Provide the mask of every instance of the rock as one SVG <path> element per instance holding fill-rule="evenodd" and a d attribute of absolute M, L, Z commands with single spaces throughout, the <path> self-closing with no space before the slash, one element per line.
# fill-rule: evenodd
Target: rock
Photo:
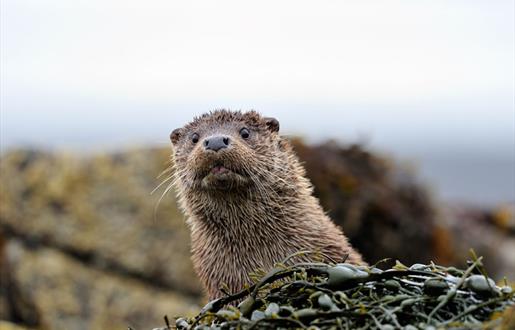
<path fill-rule="evenodd" d="M 189 233 L 174 200 L 174 194 L 170 194 L 154 213 L 160 195 L 149 195 L 160 181 L 155 178 L 165 167 L 169 154 L 169 150 L 145 150 L 107 156 L 103 155 L 86 158 L 22 151 L 9 153 L 3 156 L 0 163 L 1 178 L 0 191 L 0 227 L 10 236 L 16 236 L 25 241 L 58 249 L 99 268 L 123 273 L 195 296 L 200 296 L 201 291 L 189 259 Z"/>
<path fill-rule="evenodd" d="M 305 165 L 307 173 L 315 188 L 314 193 L 320 200 L 322 205 L 336 223 L 341 226 L 353 245 L 363 254 L 365 260 L 373 263 L 385 257 L 401 260 L 410 264 L 417 262 L 428 262 L 433 258 L 432 250 L 427 247 L 432 246 L 434 224 L 436 219 L 435 206 L 426 187 L 418 182 L 409 168 L 396 164 L 386 157 L 371 153 L 360 145 L 342 145 L 334 142 L 330 142 L 313 146 L 308 146 L 298 139 L 293 139 L 293 147 Z"/>
<path fill-rule="evenodd" d="M 0 230 L 0 320 L 9 320 L 17 323 L 21 323 L 27 326 L 35 327 L 40 325 L 40 317 L 37 308 L 30 299 L 22 294 L 22 290 L 13 278 L 12 269 L 7 256 L 7 249 L 8 243 Z"/>
<path fill-rule="evenodd" d="M 164 315 L 190 315 L 197 307 L 194 301 L 184 296 L 155 287 L 151 287 L 135 280 L 93 269 L 54 249 L 42 248 L 35 250 L 28 249 L 18 242 L 11 241 L 7 248 L 12 266 L 14 281 L 21 290 L 22 295 L 29 298 L 40 312 L 42 328 L 54 329 L 125 329 L 129 326 L 135 329 L 150 328 L 162 320 Z"/>
<path fill-rule="evenodd" d="M 9 322 L 0 320 L 0 330 L 29 330 L 28 328 L 18 325 L 14 323 Z"/>

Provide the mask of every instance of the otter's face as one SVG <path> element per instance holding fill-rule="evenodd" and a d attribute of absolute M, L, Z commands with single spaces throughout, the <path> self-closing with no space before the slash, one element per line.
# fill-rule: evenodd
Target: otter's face
<path fill-rule="evenodd" d="M 279 138 L 278 134 L 279 124 L 274 118 L 264 118 L 255 112 L 240 113 L 223 110 L 218 110 L 197 118 L 192 122 L 181 128 L 174 130 L 170 136 L 173 145 L 177 179 L 177 183 L 188 189 L 200 189 L 210 191 L 237 191 L 251 187 L 258 182 L 260 173 L 263 173 L 263 166 L 270 163 L 270 157 L 274 157 L 277 151 L 273 146 L 278 145 Z"/>

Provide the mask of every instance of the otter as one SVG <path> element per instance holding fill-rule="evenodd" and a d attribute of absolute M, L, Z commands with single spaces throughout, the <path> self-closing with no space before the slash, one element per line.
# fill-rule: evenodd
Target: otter
<path fill-rule="evenodd" d="M 206 290 L 210 300 L 224 295 L 220 290 L 224 286 L 232 292 L 237 292 L 252 282 L 249 274 L 259 269 L 267 271 L 286 257 L 302 250 L 316 251 L 327 261 L 338 262 L 345 258 L 347 263 L 364 264 L 361 255 L 352 248 L 344 234 L 328 217 L 313 194 L 313 187 L 305 175 L 305 170 L 286 139 L 279 134 L 279 123 L 276 119 L 262 116 L 256 111 L 242 112 L 222 109 L 203 114 L 181 128 L 176 129 L 169 135 L 172 143 L 174 170 L 174 182 L 180 207 L 186 215 L 191 234 L 191 249 L 194 268 Z M 308 254 L 298 257 L 296 261 L 313 261 L 313 255 Z"/>

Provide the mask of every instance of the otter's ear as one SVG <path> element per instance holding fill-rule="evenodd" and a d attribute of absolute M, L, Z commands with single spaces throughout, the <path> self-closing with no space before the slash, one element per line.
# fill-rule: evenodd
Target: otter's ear
<path fill-rule="evenodd" d="M 182 133 L 182 129 L 180 128 L 176 128 L 178 129 L 173 130 L 170 135 L 170 139 L 172 143 L 173 144 L 175 145 L 178 141 L 180 138 Z"/>
<path fill-rule="evenodd" d="M 268 128 L 271 132 L 278 132 L 280 127 L 279 122 L 277 119 L 271 117 L 268 117 L 264 118 L 266 124 Z"/>

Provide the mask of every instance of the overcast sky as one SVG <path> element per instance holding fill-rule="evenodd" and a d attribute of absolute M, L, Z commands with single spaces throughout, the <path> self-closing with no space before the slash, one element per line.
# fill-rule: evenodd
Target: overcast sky
<path fill-rule="evenodd" d="M 214 108 L 255 109 L 280 119 L 284 133 L 303 135 L 311 139 L 340 138 L 348 140 L 365 139 L 374 147 L 426 161 L 458 154 L 515 165 L 514 56 L 514 4 L 513 0 L 499 1 L 448 0 L 442 1 L 198 1 L 2 0 L 1 5 L 1 84 L 0 145 L 3 149 L 24 145 L 79 149 L 151 143 L 165 144 L 170 131 L 200 113 Z M 515 177 L 509 169 L 502 172 Z M 509 196 L 511 188 L 504 182 Z"/>

